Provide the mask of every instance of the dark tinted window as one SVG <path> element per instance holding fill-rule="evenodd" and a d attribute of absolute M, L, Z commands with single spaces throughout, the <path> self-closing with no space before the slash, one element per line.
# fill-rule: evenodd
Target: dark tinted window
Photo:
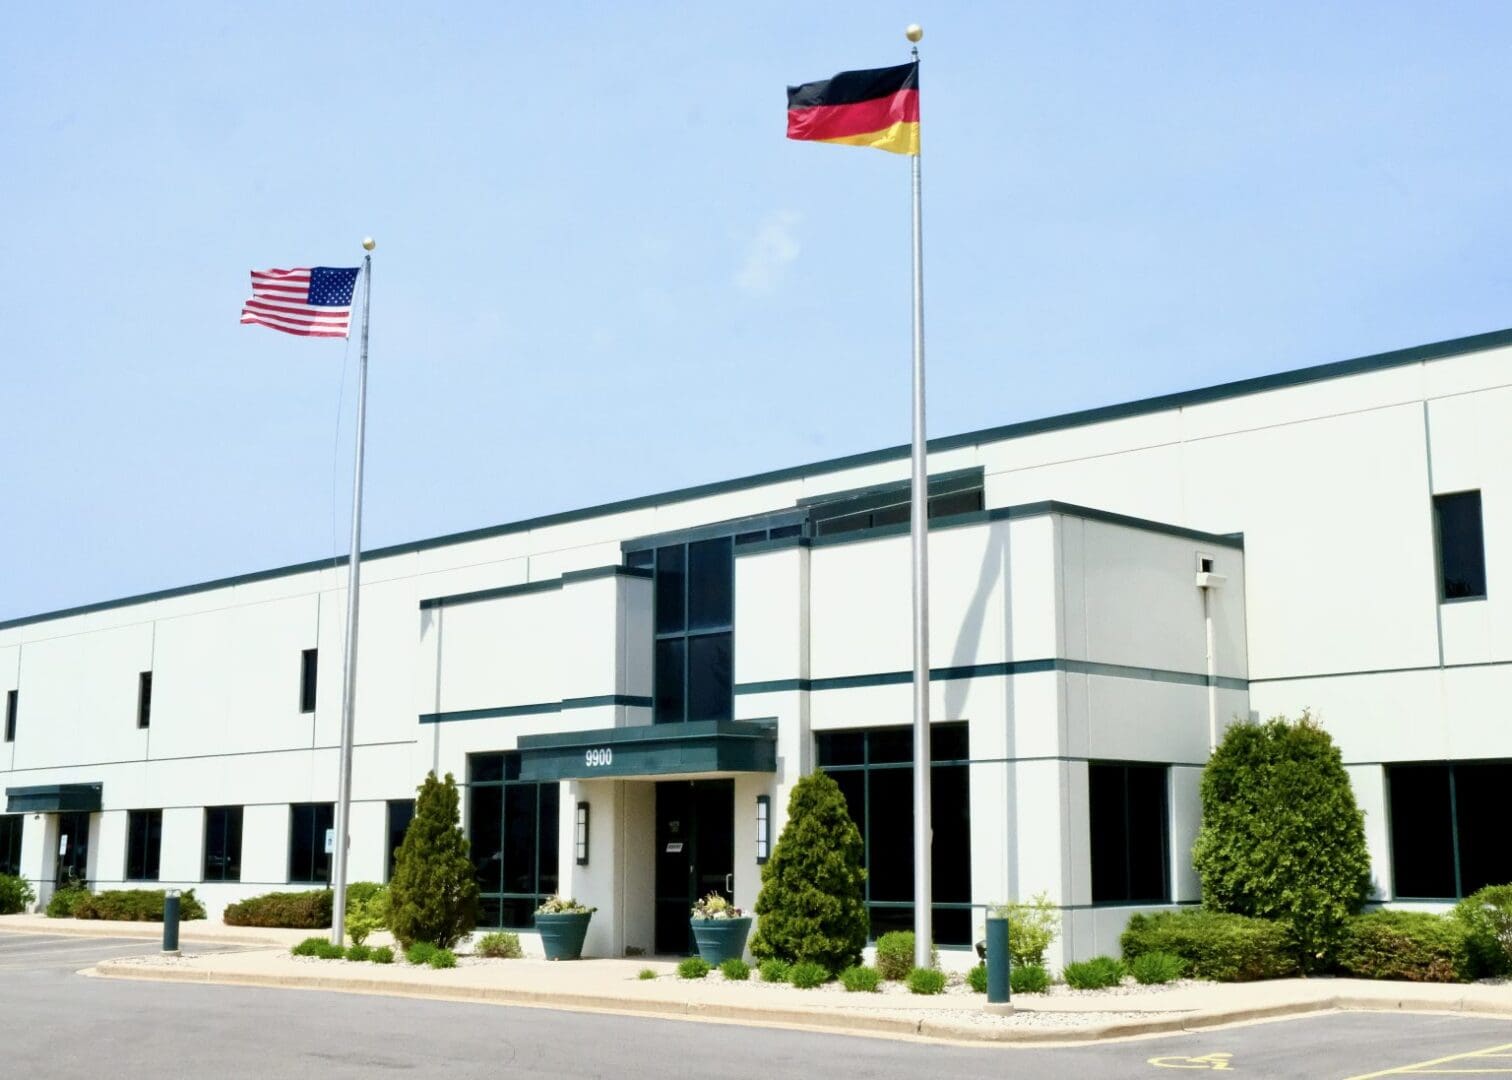
<path fill-rule="evenodd" d="M 19 877 L 21 870 L 21 850 L 24 815 L 14 814 L 12 815 L 0 815 L 0 873 Z"/>
<path fill-rule="evenodd" d="M 732 636 L 729 632 L 688 637 L 688 690 L 687 719 L 692 721 L 730 718 L 733 711 L 733 675 Z"/>
<path fill-rule="evenodd" d="M 656 554 L 655 615 L 655 628 L 658 633 L 681 631 L 686 628 L 686 548 L 681 544 L 658 549 Z"/>
<path fill-rule="evenodd" d="M 1497 762 L 1392 765 L 1387 767 L 1394 891 L 1398 899 L 1457 899 L 1488 885 L 1512 882 L 1512 848 L 1502 820 L 1507 792 L 1512 782 L 1512 764 Z"/>
<path fill-rule="evenodd" d="M 152 684 L 152 671 L 139 673 L 137 725 L 140 730 L 150 727 Z"/>
<path fill-rule="evenodd" d="M 290 822 L 290 855 L 288 880 L 292 883 L 329 883 L 331 856 L 326 850 L 326 834 L 334 828 L 334 805 L 329 803 L 292 804 Z"/>
<path fill-rule="evenodd" d="M 316 700 L 318 665 L 318 649 L 307 649 L 302 652 L 300 695 L 300 708 L 302 713 L 314 713 L 316 706 Z"/>
<path fill-rule="evenodd" d="M 387 803 L 387 849 L 385 881 L 392 880 L 397 850 L 402 843 L 409 824 L 413 818 L 415 805 L 414 800 L 392 800 Z"/>
<path fill-rule="evenodd" d="M 204 858 L 202 875 L 204 880 L 238 882 L 241 878 L 241 863 L 243 808 L 239 806 L 209 807 L 205 812 L 205 833 Z"/>
<path fill-rule="evenodd" d="M 728 719 L 733 715 L 733 543 L 730 536 L 661 547 L 656 552 L 655 619 L 656 634 L 654 668 L 653 717 L 656 722 L 679 722 L 687 720 Z"/>
<path fill-rule="evenodd" d="M 128 812 L 128 847 L 125 873 L 128 880 L 145 881 L 156 881 L 159 877 L 162 825 L 162 810 L 134 810 Z"/>
<path fill-rule="evenodd" d="M 1508 834 L 1505 817 L 1508 795 L 1512 790 L 1512 765 L 1505 763 L 1478 763 L 1453 765 L 1460 880 L 1459 896 L 1467 896 L 1488 885 L 1512 883 L 1512 840 Z"/>
<path fill-rule="evenodd" d="M 1138 902 L 1166 902 L 1170 898 L 1168 845 L 1167 772 L 1166 766 L 1091 764 L 1088 768 L 1092 879 L 1092 898 L 1095 903 Z"/>
<path fill-rule="evenodd" d="M 7 692 L 4 726 L 4 742 L 15 742 L 18 710 L 18 700 L 19 694 L 18 690 L 13 689 Z"/>
<path fill-rule="evenodd" d="M 685 717 L 686 683 L 685 659 L 686 655 L 686 638 L 679 637 L 658 640 L 655 644 L 655 672 L 654 721 L 659 722 L 671 722 L 682 721 Z"/>
<path fill-rule="evenodd" d="M 558 890 L 558 841 L 560 784 L 519 781 L 519 754 L 475 755 L 470 759 L 468 802 L 468 832 L 471 856 L 481 896 L 479 927 L 530 928 L 537 905 Z M 497 778 L 480 782 L 480 775 Z"/>
<path fill-rule="evenodd" d="M 1434 496 L 1435 517 L 1437 522 L 1441 593 L 1442 600 L 1481 598 L 1487 595 L 1482 518 L 1481 495 L 1479 491 Z"/>

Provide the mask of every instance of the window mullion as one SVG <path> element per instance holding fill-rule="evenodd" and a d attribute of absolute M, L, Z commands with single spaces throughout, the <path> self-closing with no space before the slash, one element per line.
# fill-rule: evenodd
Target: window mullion
<path fill-rule="evenodd" d="M 1464 897 L 1461 862 L 1457 799 L 1456 768 L 1451 764 L 1447 766 L 1451 832 L 1451 848 L 1453 855 L 1455 897 L 1458 899 Z"/>

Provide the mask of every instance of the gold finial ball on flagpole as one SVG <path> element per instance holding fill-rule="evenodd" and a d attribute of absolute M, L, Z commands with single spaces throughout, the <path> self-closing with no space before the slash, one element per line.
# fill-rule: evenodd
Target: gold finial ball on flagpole
<path fill-rule="evenodd" d="M 366 237 L 361 242 L 362 246 L 365 250 L 370 252 L 376 248 L 376 241 L 371 237 Z"/>
<path fill-rule="evenodd" d="M 917 43 L 923 38 L 923 28 L 918 24 L 910 24 L 905 31 L 905 36 L 910 42 Z"/>

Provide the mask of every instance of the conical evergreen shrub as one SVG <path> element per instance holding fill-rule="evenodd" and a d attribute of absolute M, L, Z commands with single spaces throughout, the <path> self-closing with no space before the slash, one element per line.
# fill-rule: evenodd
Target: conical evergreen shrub
<path fill-rule="evenodd" d="M 419 941 L 449 949 L 475 926 L 478 904 L 478 889 L 467 843 L 459 824 L 459 790 L 450 772 L 440 781 L 432 771 L 418 790 L 415 812 L 398 852 L 390 888 L 389 928 L 404 948 Z"/>
<path fill-rule="evenodd" d="M 791 792 L 786 825 L 762 873 L 762 887 L 755 909 L 759 919 L 751 950 L 758 959 L 776 958 L 790 963 L 816 962 L 834 974 L 858 964 L 869 935 L 869 918 L 864 902 L 863 842 L 839 785 L 821 772 L 800 779 Z"/>

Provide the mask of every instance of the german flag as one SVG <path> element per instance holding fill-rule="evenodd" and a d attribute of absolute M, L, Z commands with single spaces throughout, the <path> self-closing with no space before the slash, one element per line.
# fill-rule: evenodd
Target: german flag
<path fill-rule="evenodd" d="M 832 78 L 788 88 L 788 138 L 873 147 L 897 154 L 919 155 L 919 80 L 918 61 L 902 65 L 880 69 L 843 72 Z"/>

